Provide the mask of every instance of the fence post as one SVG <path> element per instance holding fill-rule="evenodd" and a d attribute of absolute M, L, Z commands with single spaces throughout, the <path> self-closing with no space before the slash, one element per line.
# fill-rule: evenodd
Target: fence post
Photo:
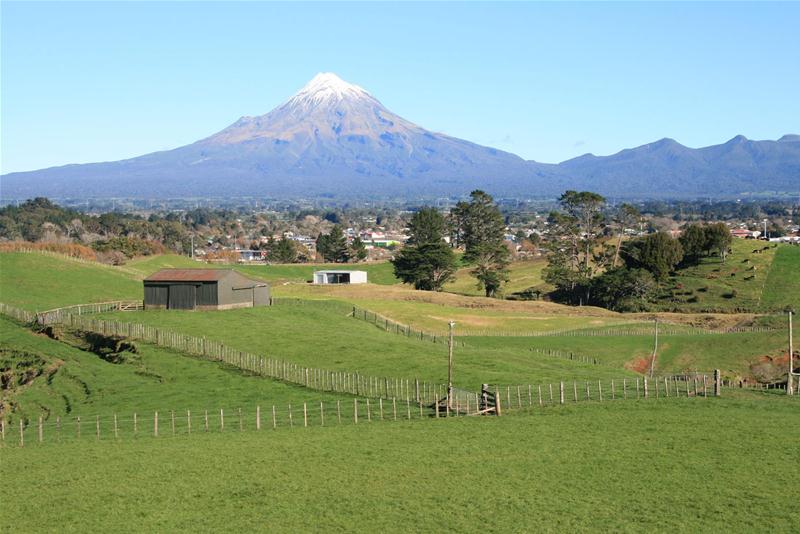
<path fill-rule="evenodd" d="M 22 419 L 20 419 L 19 424 L 19 431 L 20 447 L 24 447 L 24 424 Z"/>
<path fill-rule="evenodd" d="M 356 398 L 354 398 L 354 424 L 357 424 L 358 422 L 358 399 Z"/>
<path fill-rule="evenodd" d="M 158 411 L 154 412 L 154 436 L 157 437 L 158 435 Z"/>
<path fill-rule="evenodd" d="M 562 404 L 562 406 L 565 402 L 565 396 L 564 383 L 562 380 L 560 383 L 560 404 Z"/>
<path fill-rule="evenodd" d="M 718 397 L 721 396 L 721 371 L 718 369 L 714 369 L 714 396 Z"/>
<path fill-rule="evenodd" d="M 643 384 L 644 398 L 647 399 L 649 395 L 649 391 L 648 384 L 647 376 L 643 376 Z"/>
<path fill-rule="evenodd" d="M 498 388 L 496 388 L 495 395 L 495 399 L 496 415 L 501 417 L 502 413 L 501 400 L 501 396 Z"/>
<path fill-rule="evenodd" d="M 261 428 L 261 422 L 260 407 L 261 406 L 257 405 L 256 412 L 256 430 L 260 430 Z"/>
<path fill-rule="evenodd" d="M 39 416 L 38 425 L 38 439 L 39 443 L 43 442 L 43 419 L 41 415 Z"/>

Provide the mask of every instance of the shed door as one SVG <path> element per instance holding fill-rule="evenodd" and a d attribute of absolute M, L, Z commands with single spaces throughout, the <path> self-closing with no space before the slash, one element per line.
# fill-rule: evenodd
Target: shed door
<path fill-rule="evenodd" d="M 194 285 L 184 284 L 178 285 L 170 285 L 169 292 L 169 303 L 168 307 L 171 309 L 194 309 L 196 302 L 196 289 Z"/>

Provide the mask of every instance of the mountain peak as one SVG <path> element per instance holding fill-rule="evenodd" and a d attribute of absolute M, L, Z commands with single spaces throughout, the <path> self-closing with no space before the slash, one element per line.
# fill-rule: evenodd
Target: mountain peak
<path fill-rule="evenodd" d="M 727 142 L 726 144 L 739 144 L 748 141 L 748 138 L 743 135 L 739 134 L 734 137 Z"/>
<path fill-rule="evenodd" d="M 310 105 L 315 106 L 328 101 L 336 102 L 350 98 L 360 99 L 361 98 L 372 98 L 368 92 L 360 87 L 349 83 L 343 80 L 334 73 L 328 72 L 321 72 L 316 75 L 286 103 L 290 105 Z"/>

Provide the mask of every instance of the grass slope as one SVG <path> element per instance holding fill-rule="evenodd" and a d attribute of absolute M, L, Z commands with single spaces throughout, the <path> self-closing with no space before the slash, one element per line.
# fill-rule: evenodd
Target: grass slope
<path fill-rule="evenodd" d="M 763 309 L 780 311 L 787 306 L 792 306 L 795 310 L 800 312 L 800 246 L 781 245 L 777 250 L 776 255 L 768 274 L 761 303 Z"/>
<path fill-rule="evenodd" d="M 771 333 L 744 333 L 704 335 L 659 335 L 659 348 L 656 368 L 659 373 L 677 373 L 694 370 L 709 371 L 718 368 L 724 371 L 727 376 L 746 376 L 750 374 L 749 366 L 764 355 L 775 356 L 786 352 L 786 333 L 780 331 Z M 633 369 L 640 368 L 643 362 L 649 363 L 653 348 L 653 337 L 636 336 L 563 337 L 556 336 L 536 337 L 471 337 L 466 340 L 470 347 L 514 350 L 523 351 L 533 347 L 544 349 L 554 349 L 597 358 L 608 365 Z"/>
<path fill-rule="evenodd" d="M 800 497 L 800 487 L 787 482 L 787 467 L 798 463 L 798 449 L 787 445 L 800 442 L 800 413 L 796 399 L 768 396 L 738 398 L 611 402 L 535 410 L 532 415 L 351 425 L 339 427 L 195 434 L 191 436 L 92 441 L 10 447 L 4 450 L 3 505 L 0 509 L 0 531 L 172 531 L 193 528 L 208 531 L 268 530 L 273 531 L 431 532 L 484 530 L 492 532 L 537 531 L 609 531 L 698 532 L 718 530 L 796 532 L 796 517 L 792 513 Z"/>
<path fill-rule="evenodd" d="M 34 420 L 43 414 L 51 416 L 68 416 L 144 412 L 191 409 L 197 413 L 202 409 L 252 409 L 256 405 L 298 403 L 332 399 L 337 397 L 262 378 L 243 374 L 240 370 L 217 363 L 188 357 L 145 344 L 138 344 L 140 360 L 136 363 L 114 364 L 106 362 L 96 355 L 34 333 L 0 315 L 0 347 L 38 355 L 50 365 L 56 364 L 57 371 L 50 376 L 42 374 L 12 397 L 4 391 L 4 400 L 14 400 L 18 407 L 7 421 L 13 422 L 20 417 Z"/>
<path fill-rule="evenodd" d="M 777 246 L 760 241 L 734 239 L 730 254 L 723 264 L 718 257 L 703 258 L 699 265 L 679 270 L 672 279 L 667 296 L 654 306 L 657 309 L 687 311 L 755 311 L 761 309 L 761 297 L 765 287 L 765 282 L 776 252 Z"/>
<path fill-rule="evenodd" d="M 0 302 L 31 310 L 44 310 L 66 305 L 126 299 L 142 299 L 142 285 L 136 276 L 113 267 L 95 263 L 80 262 L 68 259 L 27 253 L 0 253 Z"/>
<path fill-rule="evenodd" d="M 503 286 L 502 293 L 506 295 L 526 289 L 543 285 L 542 271 L 547 264 L 543 258 L 538 260 L 513 262 L 509 267 L 509 282 Z M 484 296 L 485 292 L 477 287 L 477 282 L 474 276 L 470 274 L 472 267 L 468 267 L 457 270 L 455 281 L 445 285 L 444 291 L 471 296 Z"/>
<path fill-rule="evenodd" d="M 118 320 L 144 323 L 193 335 L 221 341 L 233 348 L 293 361 L 306 366 L 409 379 L 417 378 L 431 382 L 443 383 L 446 379 L 447 345 L 416 340 L 384 331 L 369 323 L 347 316 L 351 309 L 347 304 L 332 301 L 204 313 L 171 311 L 123 312 L 103 315 Z M 550 381 L 571 378 L 601 378 L 622 377 L 626 371 L 557 360 L 544 360 L 516 348 L 479 349 L 467 347 L 457 349 L 455 382 L 458 386 L 475 390 L 483 383 L 515 383 L 522 379 L 533 382 Z"/>

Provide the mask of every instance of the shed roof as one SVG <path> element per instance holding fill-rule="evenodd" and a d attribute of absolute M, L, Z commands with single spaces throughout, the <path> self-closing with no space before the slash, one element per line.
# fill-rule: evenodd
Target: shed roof
<path fill-rule="evenodd" d="M 320 271 L 315 271 L 315 274 L 320 273 L 366 273 L 366 271 L 358 270 L 318 270 Z"/>
<path fill-rule="evenodd" d="M 235 271 L 231 269 L 162 269 L 144 279 L 144 281 L 163 282 L 173 281 L 194 282 L 205 282 L 218 281 L 228 276 Z"/>

